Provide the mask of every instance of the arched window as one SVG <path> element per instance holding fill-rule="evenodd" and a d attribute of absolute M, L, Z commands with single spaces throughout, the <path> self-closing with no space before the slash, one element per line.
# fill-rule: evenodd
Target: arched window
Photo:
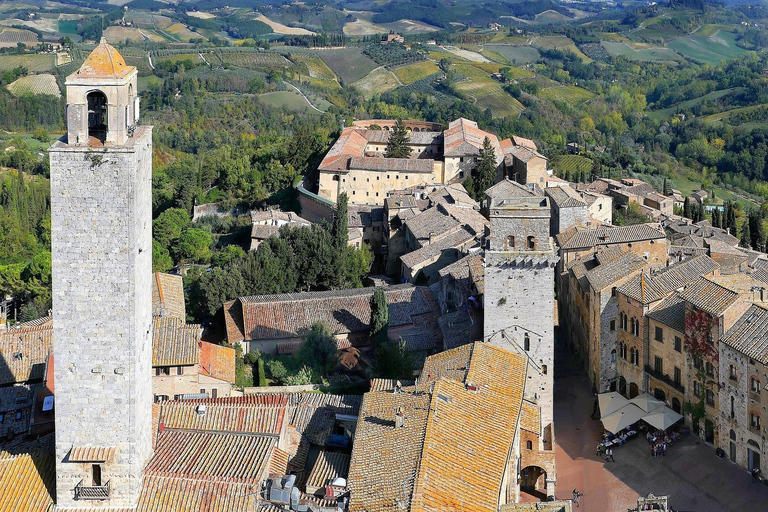
<path fill-rule="evenodd" d="M 673 411 L 679 414 L 681 413 L 681 403 L 679 399 L 673 397 L 672 402 L 672 407 Z"/>
<path fill-rule="evenodd" d="M 332 179 L 333 181 L 337 181 L 338 183 L 339 179 L 339 175 L 333 175 Z"/>
<path fill-rule="evenodd" d="M 527 440 L 529 441 L 526 441 L 526 447 L 528 450 L 532 450 L 533 448 L 533 444 L 531 440 Z"/>
<path fill-rule="evenodd" d="M 736 440 L 736 434 L 734 430 L 732 429 L 731 428 L 729 436 L 731 440 Z"/>
<path fill-rule="evenodd" d="M 542 372 L 545 376 L 547 373 L 547 365 L 542 365 Z"/>
<path fill-rule="evenodd" d="M 507 248 L 511 248 L 514 249 L 515 247 L 515 237 L 511 235 L 509 236 L 508 236 L 506 241 L 507 247 Z"/>
<path fill-rule="evenodd" d="M 530 349 L 530 339 L 528 334 L 526 333 L 524 337 L 524 349 L 525 351 L 529 351 Z"/>
<path fill-rule="evenodd" d="M 617 289 L 616 287 L 612 287 L 611 291 L 611 295 L 612 297 L 616 297 L 617 293 Z"/>
<path fill-rule="evenodd" d="M 108 121 L 107 108 L 108 104 L 106 95 L 100 91 L 94 91 L 87 94 L 88 118 L 88 133 L 90 137 L 94 137 L 103 143 L 106 141 L 108 126 Z"/>
<path fill-rule="evenodd" d="M 616 356 L 617 352 L 614 348 L 611 352 L 611 362 L 615 362 L 616 360 Z"/>
<path fill-rule="evenodd" d="M 536 241 L 534 236 L 528 236 L 527 241 L 527 248 L 530 250 L 534 250 L 536 247 Z"/>

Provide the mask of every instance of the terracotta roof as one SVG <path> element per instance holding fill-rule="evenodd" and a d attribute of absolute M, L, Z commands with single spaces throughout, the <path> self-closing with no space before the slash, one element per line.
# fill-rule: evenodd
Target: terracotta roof
<path fill-rule="evenodd" d="M 53 348 L 53 329 L 51 323 L 46 321 L 42 326 L 29 326 L 23 325 L 18 328 L 0 329 L 0 355 L 5 364 L 0 364 L 0 385 L 19 383 L 43 379 L 46 361 Z"/>
<path fill-rule="evenodd" d="M 661 302 L 656 307 L 647 313 L 648 317 L 681 333 L 685 333 L 685 302 L 682 298 L 679 293 L 675 293 Z"/>
<path fill-rule="evenodd" d="M 736 274 L 731 276 L 707 277 L 700 277 L 688 286 L 681 294 L 682 298 L 699 309 L 716 316 L 726 311 L 741 295 L 751 293 L 751 289 L 765 287 L 763 283 L 743 274 Z"/>
<path fill-rule="evenodd" d="M 514 181 L 505 178 L 505 179 L 494 185 L 485 191 L 485 195 L 492 199 L 499 201 L 500 200 L 521 197 L 534 197 L 538 195 L 535 192 L 529 188 Z"/>
<path fill-rule="evenodd" d="M 400 257 L 402 264 L 411 269 L 420 264 L 441 256 L 444 251 L 458 249 L 465 252 L 462 248 L 475 245 L 475 235 L 463 228 L 451 234 L 442 237 L 435 241 L 416 250 L 406 254 Z"/>
<path fill-rule="evenodd" d="M 202 327 L 194 324 L 186 325 L 179 319 L 175 317 L 153 317 L 153 367 L 169 366 L 193 365 L 198 363 L 198 346 L 202 333 Z"/>
<path fill-rule="evenodd" d="M 342 171 L 348 170 L 348 161 L 351 156 L 355 156 L 359 157 L 363 156 L 368 141 L 360 133 L 355 127 L 348 127 L 343 129 L 340 136 L 325 156 L 318 167 L 319 170 Z"/>
<path fill-rule="evenodd" d="M 272 453 L 278 441 L 274 436 L 256 436 L 243 434 L 166 430 L 158 434 L 158 444 L 154 456 L 145 468 L 145 474 L 152 475 L 181 476 L 198 479 L 214 479 L 235 482 L 258 484 L 261 478 L 266 475 Z"/>
<path fill-rule="evenodd" d="M 110 461 L 114 458 L 115 452 L 115 447 L 104 447 L 76 446 L 71 449 L 68 460 L 71 462 L 101 462 Z"/>
<path fill-rule="evenodd" d="M 350 459 L 350 455 L 342 452 L 330 452 L 321 450 L 308 478 L 306 484 L 307 492 L 312 494 L 318 489 L 322 489 L 333 481 L 337 477 L 347 478 L 349 470 Z"/>
<path fill-rule="evenodd" d="M 473 350 L 478 344 L 468 344 L 433 355 L 426 359 L 419 381 L 419 387 L 422 389 L 426 386 L 437 381 L 442 378 L 447 378 L 455 381 L 462 382 L 466 379 Z"/>
<path fill-rule="evenodd" d="M 537 435 L 541 435 L 540 414 L 540 408 L 537 403 L 527 400 L 523 400 L 522 405 L 521 421 L 520 424 L 521 429 L 531 432 Z"/>
<path fill-rule="evenodd" d="M 705 255 L 701 255 L 675 264 L 657 272 L 642 277 L 638 276 L 618 288 L 618 292 L 644 304 L 648 304 L 661 299 L 676 289 L 682 288 L 700 276 L 711 273 L 721 266 Z"/>
<path fill-rule="evenodd" d="M 55 486 L 55 462 L 52 454 L 34 457 L 30 454 L 16 455 L 11 455 L 5 452 L 0 452 L 0 510 L 10 512 L 49 512 L 54 508 L 52 493 Z"/>
<path fill-rule="evenodd" d="M 747 311 L 722 338 L 721 342 L 744 354 L 750 358 L 758 360 L 763 364 L 768 364 L 768 310 L 766 305 L 761 305 L 753 304 Z"/>
<path fill-rule="evenodd" d="M 153 316 L 174 317 L 186 323 L 186 315 L 184 294 L 183 281 L 182 276 L 156 272 L 153 276 L 152 287 L 152 296 Z"/>
<path fill-rule="evenodd" d="M 433 205 L 439 204 L 460 205 L 471 205 L 471 206 L 479 209 L 479 204 L 470 197 L 461 183 L 453 183 L 447 185 L 435 187 L 435 190 L 428 194 L 429 199 Z"/>
<path fill-rule="evenodd" d="M 563 187 L 550 187 L 545 189 L 545 192 L 559 208 L 586 207 L 586 203 L 578 193 L 574 189 L 569 186 Z"/>
<path fill-rule="evenodd" d="M 642 269 L 647 263 L 642 257 L 633 252 L 628 252 L 618 258 L 606 264 L 602 264 L 587 272 L 585 277 L 595 291 L 599 291 L 604 289 L 620 280 L 625 278 Z"/>
<path fill-rule="evenodd" d="M 537 147 L 533 140 L 513 135 L 511 139 L 515 146 L 521 146 L 537 151 Z"/>
<path fill-rule="evenodd" d="M 231 344 L 237 341 L 241 341 L 245 340 L 244 322 L 242 302 L 238 299 L 223 303 L 224 315 L 227 339 Z"/>
<path fill-rule="evenodd" d="M 441 330 L 443 337 L 443 345 L 446 350 L 466 345 L 472 341 L 471 336 L 472 321 L 467 312 L 463 310 L 459 310 L 443 315 L 438 320 L 438 324 Z"/>
<path fill-rule="evenodd" d="M 441 206 L 434 206 L 406 220 L 404 224 L 417 241 L 429 240 L 430 234 L 435 235 L 440 235 L 445 233 L 460 226 L 460 222 L 452 216 Z"/>
<path fill-rule="evenodd" d="M 543 155 L 534 150 L 520 146 L 513 146 L 508 152 L 508 154 L 512 155 L 514 158 L 526 163 L 535 158 L 546 160 L 548 159 Z"/>
<path fill-rule="evenodd" d="M 296 223 L 310 226 L 311 222 L 299 216 L 293 212 L 286 212 L 276 209 L 261 210 L 263 211 L 253 210 L 251 212 L 251 222 L 255 225 L 261 224 L 266 225 L 276 225 L 279 223 Z"/>
<path fill-rule="evenodd" d="M 171 509 L 175 512 L 225 512 L 255 510 L 257 499 L 258 487 L 253 484 L 247 484 L 188 478 L 180 476 L 145 475 L 138 506 L 135 512 L 167 512 Z"/>
<path fill-rule="evenodd" d="M 563 249 L 580 249 L 593 247 L 597 245 L 603 245 L 661 239 L 667 238 L 664 233 L 659 224 L 639 224 L 637 225 L 602 227 L 591 229 L 578 230 L 565 240 L 561 235 L 557 235 L 558 244 Z"/>
<path fill-rule="evenodd" d="M 484 138 L 487 136 L 490 140 L 493 147 L 497 161 L 503 158 L 503 152 L 497 136 L 491 133 L 479 129 L 477 123 L 463 118 L 460 118 L 449 123 L 448 129 L 444 131 L 444 147 L 443 152 L 445 156 L 450 157 L 470 155 L 475 155 L 479 153 L 479 149 L 483 147 Z"/>
<path fill-rule="evenodd" d="M 102 78 L 125 78 L 137 69 L 132 66 L 127 66 L 124 59 L 116 49 L 107 43 L 105 38 L 102 37 L 100 43 L 89 55 L 83 63 L 78 71 L 69 76 L 71 77 Z"/>
<path fill-rule="evenodd" d="M 261 398 L 260 402 L 243 400 L 227 402 L 221 399 L 169 401 L 162 404 L 159 420 L 168 429 L 177 429 L 207 431 L 220 431 L 256 434 L 280 434 L 286 415 L 286 397 L 268 395 Z M 204 404 L 206 409 L 204 414 L 199 414 L 199 406 Z"/>
<path fill-rule="evenodd" d="M 226 347 L 219 345 L 206 342 L 200 342 L 200 364 L 199 373 L 205 375 L 234 384 L 235 380 L 235 362 L 236 360 L 235 349 Z"/>
<path fill-rule="evenodd" d="M 373 287 L 343 290 L 243 297 L 239 300 L 242 304 L 246 338 L 252 340 L 299 337 L 307 332 L 315 321 L 323 321 L 336 333 L 362 332 L 369 330 L 370 314 L 370 300 L 374 291 Z M 423 288 L 406 284 L 385 287 L 384 291 L 387 298 L 389 312 L 390 326 L 406 325 L 412 322 L 412 316 L 428 313 L 432 311 Z"/>
<path fill-rule="evenodd" d="M 387 158 L 381 157 L 350 157 L 348 165 L 348 169 L 354 169 L 380 171 L 409 172 L 420 173 L 428 173 L 430 174 L 434 172 L 434 160 L 428 159 Z"/>

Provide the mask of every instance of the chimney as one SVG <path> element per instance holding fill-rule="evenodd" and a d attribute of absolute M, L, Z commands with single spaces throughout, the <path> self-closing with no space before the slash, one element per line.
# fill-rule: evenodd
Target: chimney
<path fill-rule="evenodd" d="M 395 428 L 398 429 L 404 427 L 405 416 L 402 407 L 398 407 L 395 416 Z"/>
<path fill-rule="evenodd" d="M 476 392 L 480 389 L 479 388 L 476 384 L 469 382 L 467 382 L 466 385 L 466 390 L 472 392 Z"/>
<path fill-rule="evenodd" d="M 430 232 L 429 235 L 429 242 L 430 244 L 434 242 L 435 232 Z"/>
<path fill-rule="evenodd" d="M 162 433 L 164 432 L 165 427 L 164 422 L 159 422 L 158 428 L 159 426 L 159 432 Z"/>

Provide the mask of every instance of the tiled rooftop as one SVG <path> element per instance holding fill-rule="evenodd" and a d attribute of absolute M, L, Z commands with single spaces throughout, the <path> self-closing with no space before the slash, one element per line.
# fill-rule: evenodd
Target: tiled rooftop
<path fill-rule="evenodd" d="M 17 455 L 11 455 L 5 452 L 0 452 L 0 510 L 10 512 L 50 512 L 53 507 L 53 500 L 52 493 L 55 486 L 55 463 L 53 455 L 41 456 L 33 456 L 29 454 Z"/>
<path fill-rule="evenodd" d="M 692 282 L 681 294 L 683 299 L 700 309 L 716 316 L 724 312 L 743 294 L 749 294 L 753 288 L 766 287 L 763 283 L 743 274 L 737 274 L 729 276 L 710 277 L 706 278 L 702 277 Z"/>
<path fill-rule="evenodd" d="M 312 494 L 318 489 L 322 489 L 333 481 L 337 477 L 347 478 L 349 470 L 350 459 L 350 455 L 342 452 L 331 452 L 323 450 L 320 452 L 313 468 L 312 468 L 306 483 L 307 493 Z"/>
<path fill-rule="evenodd" d="M 206 342 L 200 342 L 200 374 L 206 375 L 234 384 L 235 380 L 235 362 L 236 360 L 235 349 L 226 347 L 219 345 Z"/>
<path fill-rule="evenodd" d="M 712 273 L 721 266 L 706 255 L 701 255 L 675 264 L 651 275 L 638 276 L 618 288 L 618 292 L 646 305 L 661 299 L 676 289 L 682 288 L 700 276 Z"/>
<path fill-rule="evenodd" d="M 733 326 L 724 336 L 721 342 L 742 353 L 752 359 L 758 360 L 763 364 L 768 364 L 768 305 L 760 305 L 754 304 L 749 309 Z"/>
<path fill-rule="evenodd" d="M 664 325 L 668 326 L 683 334 L 685 330 L 685 302 L 682 298 L 679 293 L 675 293 L 661 302 L 656 307 L 648 312 L 648 317 L 657 321 Z"/>
<path fill-rule="evenodd" d="M 594 290 L 599 291 L 608 287 L 620 280 L 642 269 L 647 263 L 642 257 L 633 252 L 628 252 L 620 257 L 606 264 L 602 264 L 587 272 L 586 278 Z"/>
<path fill-rule="evenodd" d="M 47 321 L 40 325 L 22 325 L 18 328 L 4 329 L 0 330 L 0 358 L 2 362 L 0 366 L 0 385 L 5 385 L 43 379 L 45 366 L 48 355 L 53 350 L 53 329 L 51 323 Z"/>
<path fill-rule="evenodd" d="M 405 226 L 413 235 L 419 241 L 429 240 L 431 234 L 436 235 L 440 235 L 460 226 L 460 222 L 452 216 L 441 206 L 434 206 L 412 217 L 405 221 Z"/>
<path fill-rule="evenodd" d="M 552 187 L 545 189 L 545 192 L 559 208 L 586 207 L 586 203 L 578 193 L 574 189 L 569 186 L 562 187 Z"/>
<path fill-rule="evenodd" d="M 462 248 L 468 248 L 475 245 L 475 240 L 476 236 L 465 229 L 461 229 L 449 235 L 440 238 L 434 242 L 424 246 L 418 250 L 410 252 L 400 257 L 402 264 L 411 269 L 420 264 L 440 256 L 444 251 L 449 250 L 458 249 L 463 251 Z"/>
<path fill-rule="evenodd" d="M 381 157 L 350 157 L 348 165 L 350 169 L 381 171 L 424 173 L 430 174 L 434 172 L 434 160 L 428 159 L 387 158 Z"/>
<path fill-rule="evenodd" d="M 228 401 L 224 399 L 169 401 L 161 405 L 159 420 L 167 429 L 178 429 L 208 431 L 223 431 L 239 433 L 260 434 L 279 434 L 286 418 L 287 398 L 283 396 L 268 395 L 259 397 L 241 397 L 237 399 Z M 198 406 L 205 404 L 206 410 L 204 414 L 198 414 Z"/>
<path fill-rule="evenodd" d="M 153 317 L 153 367 L 193 365 L 198 363 L 198 346 L 202 333 L 202 327 L 194 324 L 186 325 L 178 318 L 174 316 L 166 317 Z"/>
<path fill-rule="evenodd" d="M 258 496 L 256 487 L 252 484 L 235 483 L 227 481 L 215 481 L 203 479 L 195 479 L 173 475 L 145 475 L 139 503 L 136 512 L 167 512 L 171 509 L 175 512 L 226 512 L 255 510 Z"/>
<path fill-rule="evenodd" d="M 446 157 L 453 156 L 461 156 L 473 154 L 477 154 L 483 146 L 483 142 L 485 137 L 489 138 L 493 147 L 497 160 L 503 159 L 503 152 L 496 135 L 479 129 L 477 123 L 463 118 L 460 118 L 449 123 L 448 129 L 444 133 L 444 154 Z"/>
<path fill-rule="evenodd" d="M 573 249 L 580 249 L 593 247 L 597 245 L 605 245 L 619 243 L 637 242 L 641 241 L 650 240 L 665 239 L 666 235 L 658 224 L 637 224 L 639 225 L 620 226 L 602 227 L 594 229 L 588 229 L 577 231 L 565 241 L 561 235 L 557 236 L 558 244 L 561 248 L 566 250 Z"/>
<path fill-rule="evenodd" d="M 184 293 L 182 276 L 157 272 L 153 274 L 152 287 L 152 294 L 153 316 L 158 317 L 175 317 L 186 323 L 186 315 Z"/>
<path fill-rule="evenodd" d="M 527 187 L 509 179 L 505 177 L 505 179 L 494 185 L 485 191 L 485 195 L 494 200 L 499 201 L 505 199 L 521 197 L 532 197 L 536 196 L 536 193 Z"/>

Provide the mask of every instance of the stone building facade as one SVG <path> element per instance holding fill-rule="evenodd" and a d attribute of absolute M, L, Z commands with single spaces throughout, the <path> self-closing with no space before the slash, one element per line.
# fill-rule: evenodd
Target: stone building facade
<path fill-rule="evenodd" d="M 152 394 L 150 374 L 152 361 L 151 220 L 152 127 L 138 125 L 137 70 L 128 66 L 118 52 L 103 40 L 78 71 L 66 78 L 68 134 L 49 149 L 51 176 L 53 307 L 56 407 L 56 496 L 60 509 L 73 508 L 135 507 L 140 493 L 143 468 L 151 455 L 151 412 Z"/>

